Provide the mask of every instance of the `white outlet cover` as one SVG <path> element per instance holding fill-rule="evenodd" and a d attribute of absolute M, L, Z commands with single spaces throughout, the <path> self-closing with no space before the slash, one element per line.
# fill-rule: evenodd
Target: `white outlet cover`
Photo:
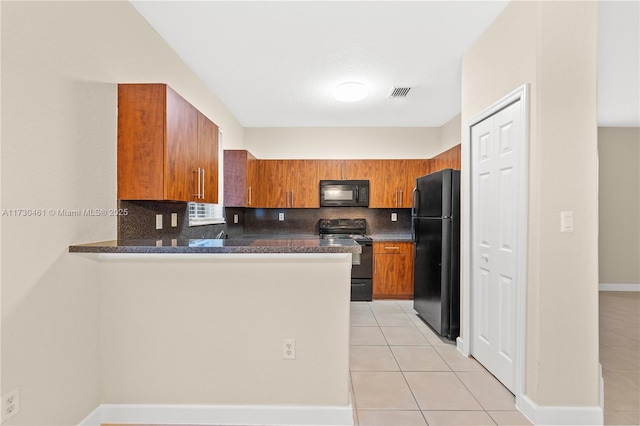
<path fill-rule="evenodd" d="M 1 418 L 2 422 L 14 416 L 19 413 L 20 407 L 20 394 L 19 387 L 16 387 L 2 396 L 2 405 L 1 403 L 2 416 Z"/>
<path fill-rule="evenodd" d="M 397 220 L 397 213 L 391 213 L 391 220 L 392 222 L 396 222 Z"/>
<path fill-rule="evenodd" d="M 173 227 L 177 227 L 178 223 L 178 214 L 176 213 L 171 213 L 171 226 Z"/>
<path fill-rule="evenodd" d="M 282 212 L 278 214 L 278 219 L 279 221 L 283 221 L 285 220 L 285 216 L 283 212 Z"/>
<path fill-rule="evenodd" d="M 163 225 L 162 214 L 156 214 L 156 229 L 162 229 Z"/>
<path fill-rule="evenodd" d="M 295 339 L 284 339 L 283 342 L 283 359 L 288 360 L 294 360 L 296 357 L 296 352 Z"/>

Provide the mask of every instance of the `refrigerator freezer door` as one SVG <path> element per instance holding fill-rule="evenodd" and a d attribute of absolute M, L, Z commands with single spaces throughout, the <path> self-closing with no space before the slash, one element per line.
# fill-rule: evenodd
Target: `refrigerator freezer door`
<path fill-rule="evenodd" d="M 413 223 L 415 238 L 414 285 L 414 308 L 419 314 L 435 331 L 444 336 L 450 338 L 451 292 L 451 269 L 450 265 L 451 221 L 434 218 L 414 218 Z"/>
<path fill-rule="evenodd" d="M 416 190 L 414 196 L 414 207 L 412 212 L 413 216 L 422 217 L 451 217 L 451 199 L 452 169 L 447 169 L 425 176 L 416 179 Z"/>

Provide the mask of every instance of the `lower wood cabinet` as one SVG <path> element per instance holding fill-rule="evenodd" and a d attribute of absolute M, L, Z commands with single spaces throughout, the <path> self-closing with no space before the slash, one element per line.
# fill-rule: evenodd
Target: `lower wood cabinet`
<path fill-rule="evenodd" d="M 413 294 L 414 250 L 413 242 L 373 242 L 373 299 L 413 299 Z"/>

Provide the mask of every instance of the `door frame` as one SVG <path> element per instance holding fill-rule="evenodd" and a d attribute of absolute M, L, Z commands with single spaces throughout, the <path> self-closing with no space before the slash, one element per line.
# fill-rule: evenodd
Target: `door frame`
<path fill-rule="evenodd" d="M 470 356 L 472 349 L 472 319 L 473 309 L 472 286 L 472 208 L 472 180 L 471 129 L 475 125 L 517 101 L 521 101 L 520 122 L 520 135 L 523 146 L 517 153 L 519 168 L 517 173 L 521 189 L 518 194 L 517 209 L 517 237 L 516 276 L 520 285 L 516 286 L 515 329 L 516 336 L 514 360 L 515 366 L 515 388 L 516 406 L 520 406 L 521 399 L 524 395 L 525 368 L 526 318 L 528 218 L 528 181 L 529 121 L 529 85 L 525 83 L 464 123 L 462 130 L 461 183 L 461 223 L 462 227 L 461 264 L 461 333 L 457 340 L 457 349 L 466 356 Z"/>

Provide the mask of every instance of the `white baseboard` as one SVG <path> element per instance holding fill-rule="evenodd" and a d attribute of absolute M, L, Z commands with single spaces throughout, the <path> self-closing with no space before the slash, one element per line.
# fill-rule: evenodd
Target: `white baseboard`
<path fill-rule="evenodd" d="M 99 406 L 94 410 L 83 420 L 79 423 L 79 426 L 100 426 L 102 422 L 102 406 Z"/>
<path fill-rule="evenodd" d="M 98 426 L 102 423 L 148 424 L 205 425 L 217 424 L 232 425 L 284 425 L 317 426 L 321 425 L 332 426 L 353 426 L 352 406 L 309 406 L 231 405 L 227 406 L 213 405 L 135 405 L 103 404 L 78 425 L 81 426 Z"/>
<path fill-rule="evenodd" d="M 604 411 L 601 401 L 599 406 L 540 406 L 523 394 L 518 400 L 516 406 L 534 425 L 604 425 Z"/>
<path fill-rule="evenodd" d="M 640 284 L 633 284 L 635 283 L 626 284 L 602 283 L 599 283 L 599 291 L 621 291 L 640 292 Z"/>

